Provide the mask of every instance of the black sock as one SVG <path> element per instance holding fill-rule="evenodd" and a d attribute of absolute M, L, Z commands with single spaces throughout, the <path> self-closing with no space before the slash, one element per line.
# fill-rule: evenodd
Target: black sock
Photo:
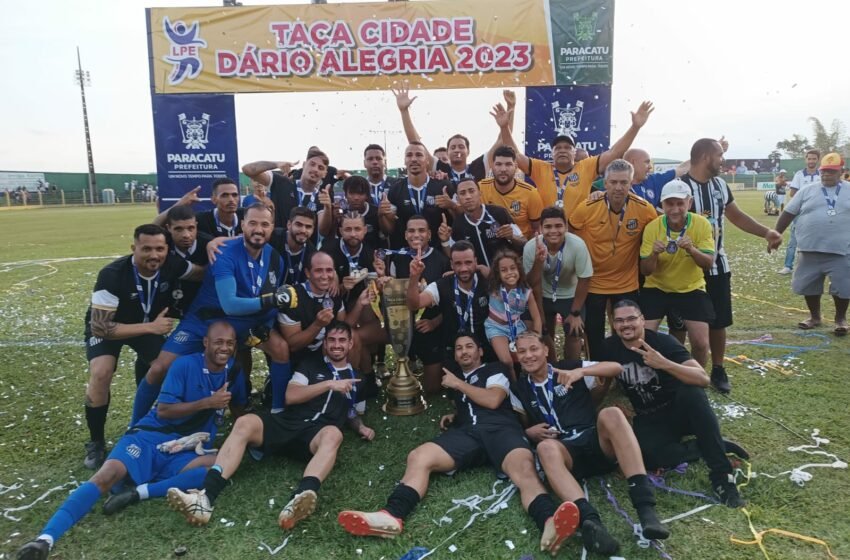
<path fill-rule="evenodd" d="M 304 491 L 311 490 L 318 494 L 321 485 L 321 481 L 317 477 L 311 476 L 304 476 L 301 480 L 292 495 L 292 497 Z"/>
<path fill-rule="evenodd" d="M 592 520 L 601 523 L 601 519 L 598 512 L 584 497 L 574 501 L 574 502 L 579 511 L 580 517 L 580 524 L 587 520 Z"/>
<path fill-rule="evenodd" d="M 205 493 L 208 498 L 211 506 L 212 506 L 219 495 L 227 485 L 227 480 L 223 478 L 221 472 L 217 469 L 210 469 L 207 473 L 204 482 L 204 487 Z"/>
<path fill-rule="evenodd" d="M 109 403 L 101 406 L 95 407 L 85 406 L 85 413 L 87 425 L 90 432 L 90 437 L 91 441 L 96 441 L 105 442 L 105 427 Z"/>
<path fill-rule="evenodd" d="M 388 498 L 384 509 L 392 516 L 403 520 L 415 509 L 421 498 L 416 490 L 402 483 L 399 483 Z"/>
<path fill-rule="evenodd" d="M 137 386 L 139 385 L 141 381 L 146 375 L 151 366 L 148 363 L 137 357 L 135 361 L 134 366 L 135 381 Z"/>
<path fill-rule="evenodd" d="M 634 507 L 639 514 L 643 508 L 654 508 L 656 504 L 655 495 L 648 478 L 645 474 L 640 474 L 629 477 L 627 480 L 629 487 L 629 496 Z"/>
<path fill-rule="evenodd" d="M 528 512 L 540 530 L 543 531 L 546 521 L 555 514 L 557 507 L 555 503 L 549 495 L 545 493 L 537 495 L 529 505 Z"/>

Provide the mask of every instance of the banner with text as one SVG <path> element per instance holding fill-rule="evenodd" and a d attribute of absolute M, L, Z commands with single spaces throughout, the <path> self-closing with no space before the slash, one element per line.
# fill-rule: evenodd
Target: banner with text
<path fill-rule="evenodd" d="M 609 147 L 610 137 L 611 86 L 607 85 L 595 86 L 562 86 L 530 87 L 526 88 L 526 141 L 525 152 L 528 156 L 551 161 L 551 141 L 558 135 L 567 135 L 575 139 L 577 147 L 582 148 L 592 155 L 596 155 L 604 151 Z"/>
<path fill-rule="evenodd" d="M 560 84 L 611 83 L 613 0 L 515 0 L 511 2 L 489 2 L 478 0 L 435 0 L 431 1 L 309 5 L 249 6 L 229 8 L 147 8 L 151 90 L 160 94 L 235 92 L 384 90 L 400 80 L 408 80 L 413 88 L 458 88 L 545 85 L 556 84 L 556 66 Z"/>
<path fill-rule="evenodd" d="M 184 194 L 199 184 L 202 188 L 199 197 L 206 202 L 200 206 L 204 209 L 211 208 L 210 198 L 212 182 L 217 178 L 230 177 L 238 181 L 239 175 L 234 98 L 230 95 L 191 95 L 171 96 L 153 95 L 152 99 L 160 206 L 161 211 L 170 207 Z"/>

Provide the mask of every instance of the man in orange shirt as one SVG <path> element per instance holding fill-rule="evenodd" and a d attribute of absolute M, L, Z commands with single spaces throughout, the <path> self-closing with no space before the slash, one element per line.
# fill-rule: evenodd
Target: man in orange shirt
<path fill-rule="evenodd" d="M 569 223 L 572 232 L 581 237 L 590 251 L 594 273 L 585 302 L 586 318 L 585 330 L 587 334 L 590 359 L 598 359 L 604 343 L 606 310 L 609 301 L 613 304 L 623 299 L 636 300 L 639 286 L 638 269 L 642 233 L 646 225 L 656 218 L 657 214 L 653 206 L 645 200 L 630 192 L 634 168 L 627 160 L 615 159 L 605 169 L 605 196 L 583 202 L 570 214 Z"/>
<path fill-rule="evenodd" d="M 506 146 L 500 146 L 493 153 L 493 177 L 485 179 L 479 182 L 482 201 L 486 204 L 490 204 L 503 207 L 508 211 L 526 239 L 531 239 L 538 233 L 543 205 L 538 190 L 531 185 L 521 180 L 515 178 L 516 168 L 516 153 L 513 148 Z"/>
<path fill-rule="evenodd" d="M 647 121 L 654 108 L 651 102 L 644 101 L 636 112 L 631 113 L 632 124 L 623 136 L 607 151 L 597 156 L 591 156 L 576 163 L 576 142 L 571 136 L 557 135 L 552 142 L 552 163 L 528 157 L 517 149 L 509 128 L 512 112 L 498 103 L 491 114 L 501 128 L 500 139 L 504 144 L 514 147 L 517 152 L 517 164 L 520 170 L 529 175 L 538 188 L 544 207 L 553 206 L 563 208 L 567 217 L 589 196 L 592 183 L 598 175 L 600 169 L 604 170 L 610 162 L 623 156 L 624 152 L 630 147 L 640 129 Z"/>

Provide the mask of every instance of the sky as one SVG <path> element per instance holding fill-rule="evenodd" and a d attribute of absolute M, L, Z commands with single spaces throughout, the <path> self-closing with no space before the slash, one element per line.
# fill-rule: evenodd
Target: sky
<path fill-rule="evenodd" d="M 850 76 L 836 40 L 850 17 L 850 1 L 834 0 L 751 2 L 742 1 L 620 0 L 615 7 L 614 78 L 612 96 L 612 139 L 618 138 L 630 125 L 630 114 L 644 98 L 653 101 L 657 109 L 633 145 L 647 149 L 655 158 L 686 159 L 692 142 L 697 138 L 726 136 L 730 143 L 729 159 L 766 158 L 777 142 L 798 132 L 811 138 L 810 115 L 828 124 L 836 117 L 848 123 Z M 216 3 L 187 0 L 147 2 L 132 0 L 21 1 L 0 0 L 5 16 L 0 19 L 0 46 L 6 78 L 0 94 L 0 118 L 5 132 L 0 139 L 0 170 L 86 172 L 87 166 L 79 87 L 74 83 L 77 45 L 93 82 L 86 95 L 97 172 L 154 172 L 155 158 L 148 76 L 145 7 L 208 6 Z M 310 145 L 323 147 L 338 168 L 362 168 L 362 148 L 373 141 L 386 145 L 390 167 L 400 166 L 404 140 L 391 92 L 328 93 L 243 94 L 236 97 L 237 129 L 240 161 L 301 159 Z M 487 110 L 502 97 L 499 90 L 422 90 L 411 111 L 424 142 L 432 149 L 458 130 L 469 137 L 473 154 L 490 146 L 498 131 Z M 521 141 L 524 116 L 522 102 L 517 105 L 516 130 Z M 266 4 L 244 0 L 245 5 Z"/>

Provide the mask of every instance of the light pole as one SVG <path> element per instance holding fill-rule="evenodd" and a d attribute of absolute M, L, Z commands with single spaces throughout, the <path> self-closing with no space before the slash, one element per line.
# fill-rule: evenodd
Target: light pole
<path fill-rule="evenodd" d="M 402 132 L 397 130 L 379 129 L 375 130 L 366 130 L 370 134 L 383 134 L 383 147 L 386 155 L 385 158 L 385 164 L 388 170 L 389 168 L 389 153 L 391 152 L 390 148 L 387 144 L 387 134 L 394 135 L 398 134 L 402 134 Z"/>
<path fill-rule="evenodd" d="M 75 73 L 76 81 L 80 86 L 86 143 L 88 166 L 88 175 L 89 197 L 90 205 L 95 203 L 96 180 L 90 134 L 90 129 L 87 114 L 87 109 L 85 93 L 85 86 L 91 86 L 90 75 L 88 71 L 82 71 L 79 47 L 77 47 L 78 68 Z"/>

